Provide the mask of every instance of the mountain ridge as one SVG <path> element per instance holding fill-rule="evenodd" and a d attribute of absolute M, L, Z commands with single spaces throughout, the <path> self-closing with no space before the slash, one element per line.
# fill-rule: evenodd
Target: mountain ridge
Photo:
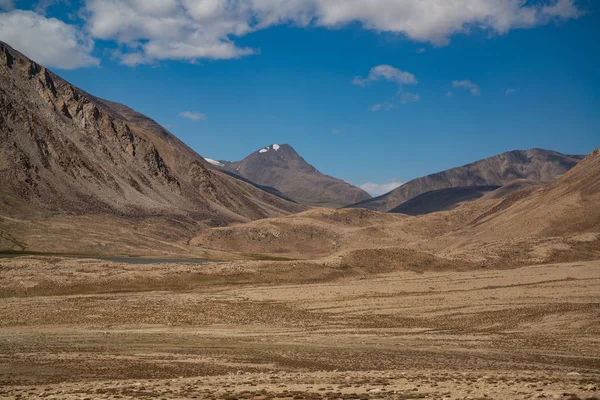
<path fill-rule="evenodd" d="M 365 208 L 377 211 L 387 212 L 400 206 L 405 202 L 419 195 L 435 190 L 460 187 L 483 186 L 503 186 L 520 179 L 524 179 L 537 183 L 538 185 L 546 183 L 563 174 L 576 165 L 585 156 L 579 155 L 566 155 L 555 151 L 536 148 L 526 150 L 515 150 L 498 154 L 494 156 L 479 160 L 457 167 L 414 179 L 383 195 L 347 206 L 347 208 Z"/>
<path fill-rule="evenodd" d="M 6 44 L 0 41 L 0 76 L 4 80 L 0 90 L 0 181 L 2 185 L 3 211 L 9 211 L 8 204 L 20 199 L 27 206 L 50 212 L 89 213 L 108 213 L 125 216 L 175 214 L 211 226 L 215 226 L 301 211 L 307 208 L 271 195 L 251 185 L 214 170 L 202 157 L 153 120 L 124 105 L 96 97 L 73 85 Z"/>

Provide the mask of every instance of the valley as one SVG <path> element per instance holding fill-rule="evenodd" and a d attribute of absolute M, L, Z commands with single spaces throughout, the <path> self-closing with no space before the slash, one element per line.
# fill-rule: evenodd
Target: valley
<path fill-rule="evenodd" d="M 542 149 L 515 150 L 412 180 L 374 199 L 358 187 L 318 171 L 288 144 L 270 144 L 235 162 L 203 158 L 157 122 L 124 105 L 98 98 L 82 90 L 0 41 L 0 398 L 13 399 L 343 399 L 599 399 L 600 387 L 600 148 L 585 155 L 570 155 Z M 195 121 L 202 120 L 203 114 L 183 113 Z"/>

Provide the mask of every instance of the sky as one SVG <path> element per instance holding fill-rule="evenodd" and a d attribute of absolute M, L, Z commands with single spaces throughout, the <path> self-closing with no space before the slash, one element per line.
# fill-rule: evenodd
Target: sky
<path fill-rule="evenodd" d="M 123 103 L 159 122 L 204 157 L 236 161 L 267 145 L 288 143 L 320 171 L 362 187 L 376 196 L 414 178 L 515 149 L 546 148 L 569 154 L 586 154 L 600 145 L 600 1 L 589 0 L 275 0 L 0 0 L 0 39 L 93 95 Z"/>

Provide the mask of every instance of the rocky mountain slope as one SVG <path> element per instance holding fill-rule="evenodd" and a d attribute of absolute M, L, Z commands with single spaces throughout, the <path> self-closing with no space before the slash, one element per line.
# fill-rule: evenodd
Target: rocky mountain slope
<path fill-rule="evenodd" d="M 261 149 L 251 154 L 239 162 L 218 161 L 213 163 L 219 168 L 230 171 L 258 184 L 275 188 L 284 195 L 302 204 L 335 208 L 344 206 L 372 198 L 369 194 L 364 191 L 341 180 L 322 174 L 314 167 L 305 161 L 290 145 L 285 144 L 279 145 L 275 144 Z"/>
<path fill-rule="evenodd" d="M 538 149 L 533 149 L 525 151 L 511 151 L 455 168 L 412 180 L 384 195 L 348 206 L 354 208 L 365 208 L 373 210 L 386 212 L 396 208 L 412 198 L 431 191 L 450 188 L 480 186 L 504 186 L 512 183 L 517 180 L 526 180 L 537 185 L 546 183 L 563 174 L 575 166 L 584 157 L 577 155 L 566 155 L 553 151 Z M 509 192 L 517 187 L 513 185 L 504 192 Z M 444 208 L 440 208 L 432 211 L 438 211 Z"/>
<path fill-rule="evenodd" d="M 119 217 L 136 219 L 160 216 L 184 220 L 203 226 L 216 226 L 302 211 L 307 208 L 267 193 L 251 185 L 217 171 L 201 157 L 154 121 L 123 105 L 97 98 L 79 89 L 0 41 L 0 214 L 6 216 L 39 214 L 46 218 L 51 215 L 75 215 L 108 214 Z"/>

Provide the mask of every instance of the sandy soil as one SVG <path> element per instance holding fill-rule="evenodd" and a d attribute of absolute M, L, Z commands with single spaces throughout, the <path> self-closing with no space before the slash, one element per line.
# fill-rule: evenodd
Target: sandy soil
<path fill-rule="evenodd" d="M 186 264 L 128 265 L 95 260 L 83 260 L 48 257 L 0 258 L 0 398 L 111 399 L 139 398 L 232 399 L 468 399 L 525 399 L 529 398 L 588 399 L 600 398 L 600 261 L 528 266 L 515 269 L 479 269 L 417 272 L 400 270 L 379 274 L 361 274 L 354 270 L 311 269 L 303 263 L 238 262 L 200 265 Z"/>

